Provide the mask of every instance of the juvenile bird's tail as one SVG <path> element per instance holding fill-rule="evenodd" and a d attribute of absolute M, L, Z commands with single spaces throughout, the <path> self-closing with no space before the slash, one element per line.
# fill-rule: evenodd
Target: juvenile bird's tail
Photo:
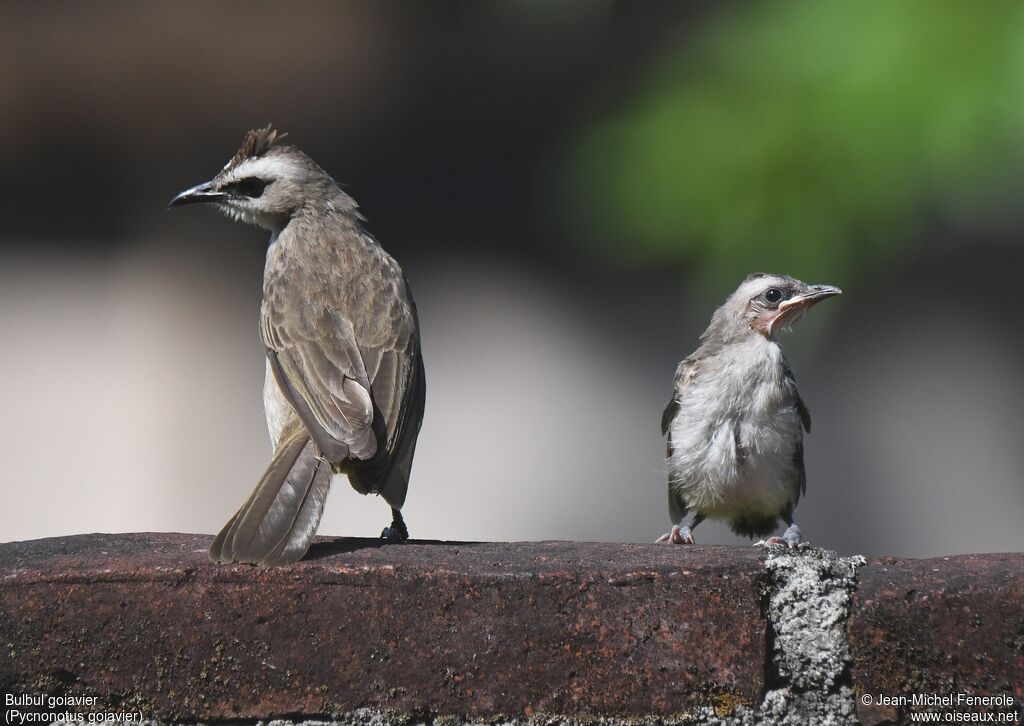
<path fill-rule="evenodd" d="M 292 563 L 302 558 L 308 550 L 320 520 L 331 481 L 331 466 L 319 457 L 317 448 L 298 419 L 294 418 L 282 432 L 273 459 L 251 496 L 215 538 L 209 552 L 210 560 L 221 563 L 242 562 L 276 565 Z"/>

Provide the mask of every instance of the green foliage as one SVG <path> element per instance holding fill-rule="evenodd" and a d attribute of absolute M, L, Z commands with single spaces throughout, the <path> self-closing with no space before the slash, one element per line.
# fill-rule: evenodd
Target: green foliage
<path fill-rule="evenodd" d="M 855 3 L 809 0 L 730 6 L 695 29 L 684 30 L 678 44 L 656 58 L 645 83 L 622 108 L 587 131 L 571 161 L 565 179 L 578 222 L 616 263 L 692 262 L 709 282 L 727 283 L 752 270 L 764 268 L 817 280 L 840 281 L 856 270 L 913 249 L 923 212 L 994 215 L 1006 210 L 1001 197 L 1024 158 L 1024 3 L 873 0 Z"/>

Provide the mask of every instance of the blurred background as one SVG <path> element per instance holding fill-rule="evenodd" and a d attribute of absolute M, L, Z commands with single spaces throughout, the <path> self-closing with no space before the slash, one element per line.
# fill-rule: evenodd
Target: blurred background
<path fill-rule="evenodd" d="M 4 3 L 0 8 L 0 363 L 1 541 L 94 531 L 217 531 L 248 494 L 271 455 L 260 399 L 264 365 L 257 324 L 266 233 L 200 208 L 165 211 L 170 196 L 215 174 L 251 127 L 272 122 L 346 186 L 410 279 L 420 308 L 428 383 L 427 409 L 405 513 L 414 537 L 446 539 L 560 539 L 652 541 L 669 526 L 660 421 L 677 361 L 692 351 L 712 311 L 749 271 L 774 271 L 845 288 L 844 296 L 816 308 L 784 342 L 815 424 L 805 446 L 809 486 L 797 516 L 809 541 L 847 553 L 923 555 L 1024 549 L 1024 385 L 1020 279 L 1024 253 L 1024 3 L 824 3 L 813 0 L 765 3 L 494 0 L 429 2 Z M 389 519 L 384 501 L 335 487 L 320 533 L 376 536 Z M 708 521 L 696 533 L 700 543 L 746 543 Z"/>

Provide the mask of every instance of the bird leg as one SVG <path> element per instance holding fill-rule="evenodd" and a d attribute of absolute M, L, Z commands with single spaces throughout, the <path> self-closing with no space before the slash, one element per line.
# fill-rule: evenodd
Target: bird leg
<path fill-rule="evenodd" d="M 392 512 L 393 520 L 390 526 L 384 528 L 380 537 L 389 541 L 400 542 L 408 540 L 409 536 L 408 530 L 400 511 L 396 508 L 392 508 Z"/>
<path fill-rule="evenodd" d="M 689 524 L 679 525 L 673 525 L 672 530 L 668 533 L 661 535 L 656 541 L 656 543 L 686 544 L 695 544 L 691 529 L 692 530 L 705 518 L 697 513 L 693 518 Z"/>
<path fill-rule="evenodd" d="M 671 531 L 662 535 L 657 538 L 656 543 L 664 543 L 681 544 L 686 543 L 693 544 L 693 539 L 688 526 L 682 528 L 678 525 L 673 525 Z M 684 537 L 684 531 L 686 536 L 688 543 Z"/>
<path fill-rule="evenodd" d="M 782 539 L 791 548 L 796 548 L 803 540 L 802 533 L 799 527 L 793 522 L 784 533 Z"/>
<path fill-rule="evenodd" d="M 803 542 L 802 532 L 795 522 L 791 522 L 788 527 L 781 537 L 776 536 L 772 537 L 764 542 L 768 545 L 787 545 L 790 549 L 794 549 Z"/>

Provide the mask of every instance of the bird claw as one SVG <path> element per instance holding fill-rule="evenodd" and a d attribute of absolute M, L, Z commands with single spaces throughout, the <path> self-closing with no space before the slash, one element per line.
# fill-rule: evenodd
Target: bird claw
<path fill-rule="evenodd" d="M 787 544 L 790 549 L 796 549 L 803 541 L 802 533 L 798 526 L 794 523 L 787 528 L 782 537 L 783 542 Z"/>
<path fill-rule="evenodd" d="M 394 542 L 403 542 L 409 540 L 409 535 L 408 530 L 404 522 L 400 517 L 396 517 L 391 524 L 383 529 L 380 538 Z"/>
<path fill-rule="evenodd" d="M 687 544 L 695 544 L 692 534 L 689 527 L 685 526 L 681 528 L 678 526 L 673 526 L 671 532 L 661 535 L 656 541 L 656 543 Z"/>
<path fill-rule="evenodd" d="M 796 549 L 803 541 L 801 529 L 795 524 L 788 527 L 781 537 L 774 536 L 762 542 L 756 543 L 765 546 L 773 545 L 780 546 L 786 546 L 790 549 Z"/>

